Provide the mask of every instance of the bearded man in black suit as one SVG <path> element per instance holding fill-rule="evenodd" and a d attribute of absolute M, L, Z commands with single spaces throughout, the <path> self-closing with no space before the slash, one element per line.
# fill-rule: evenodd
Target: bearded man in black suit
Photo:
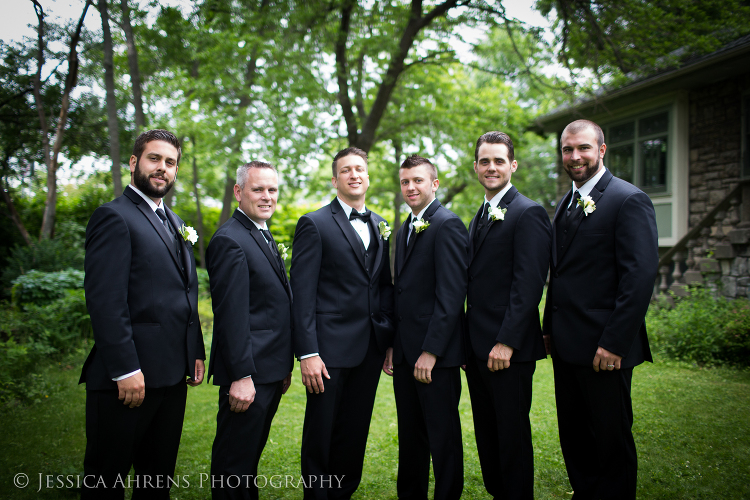
<path fill-rule="evenodd" d="M 475 150 L 474 170 L 485 193 L 483 203 L 470 225 L 470 257 L 467 299 L 467 335 L 469 350 L 466 372 L 471 398 L 476 441 L 485 487 L 494 498 L 511 499 L 533 499 L 534 469 L 532 439 L 529 413 L 532 401 L 532 380 L 537 361 L 546 357 L 538 307 L 546 280 L 549 263 L 551 233 L 549 217 L 543 207 L 522 195 L 511 183 L 511 177 L 518 167 L 511 138 L 502 132 L 488 132 L 478 139 Z"/>
<path fill-rule="evenodd" d="M 468 239 L 465 225 L 456 215 L 442 206 L 435 196 L 439 183 L 435 166 L 425 158 L 414 155 L 405 160 L 399 170 L 402 195 L 412 212 L 408 222 L 401 227 L 397 237 L 395 267 L 395 298 L 396 332 L 393 349 L 389 349 L 383 371 L 393 375 L 398 418 L 399 458 L 397 488 L 399 499 L 427 499 L 431 455 L 435 478 L 434 499 L 459 499 L 463 489 L 463 449 L 458 406 L 461 392 L 460 367 L 465 362 L 462 336 L 463 306 L 466 292 Z"/>
<path fill-rule="evenodd" d="M 80 381 L 86 383 L 86 428 L 87 442 L 84 463 L 85 480 L 81 498 L 122 498 L 131 464 L 137 476 L 132 498 L 169 498 L 170 479 L 174 474 L 185 409 L 187 385 L 198 386 L 203 380 L 205 352 L 198 314 L 198 286 L 195 262 L 191 246 L 193 230 L 160 202 L 175 183 L 181 153 L 178 138 L 166 130 L 150 130 L 137 137 L 130 161 L 131 183 L 120 197 L 99 207 L 92 216 L 86 229 L 85 288 L 87 306 L 92 322 L 95 344 L 84 365 Z"/>
<path fill-rule="evenodd" d="M 365 208 L 365 195 L 369 185 L 366 152 L 351 146 L 339 152 L 332 163 L 332 183 L 338 194 L 329 205 L 301 217 L 295 231 L 290 277 L 293 294 L 294 350 L 300 361 L 302 381 L 307 389 L 307 401 L 302 439 L 301 468 L 305 484 L 305 498 L 330 499 L 351 497 L 360 483 L 368 433 L 377 387 L 386 349 L 391 345 L 393 334 L 392 310 L 393 296 L 389 256 L 388 226 L 383 218 Z"/>
<path fill-rule="evenodd" d="M 239 205 L 230 219 L 216 231 L 206 252 L 214 318 L 213 338 L 208 378 L 214 377 L 214 385 L 220 385 L 216 435 L 212 451 L 211 484 L 214 499 L 258 499 L 258 489 L 256 481 L 259 461 L 281 398 L 290 385 L 293 360 L 291 314 L 292 294 L 279 248 L 267 227 L 267 222 L 275 211 L 279 192 L 277 171 L 271 164 L 255 161 L 238 168 L 234 193 Z"/>
<path fill-rule="evenodd" d="M 644 320 L 653 291 L 658 265 L 658 241 L 654 208 L 648 196 L 631 184 L 613 176 L 603 165 L 606 146 L 601 128 L 589 120 L 578 120 L 565 127 L 560 140 L 564 168 L 573 182 L 572 188 L 559 203 L 555 214 L 550 279 L 544 315 L 544 332 L 551 340 L 560 441 L 575 499 L 634 499 L 636 494 L 637 458 L 632 432 L 633 415 L 630 392 L 633 368 L 644 361 L 652 361 Z"/>

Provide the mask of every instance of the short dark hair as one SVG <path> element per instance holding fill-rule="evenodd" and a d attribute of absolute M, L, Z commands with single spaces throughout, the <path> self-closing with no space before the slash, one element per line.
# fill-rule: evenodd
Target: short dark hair
<path fill-rule="evenodd" d="M 577 134 L 588 128 L 593 129 L 596 135 L 597 145 L 600 148 L 604 142 L 604 136 L 603 131 L 599 125 L 592 121 L 584 119 L 579 119 L 568 124 L 562 132 L 561 137 L 566 133 L 573 134 Z"/>
<path fill-rule="evenodd" d="M 401 164 L 400 169 L 410 169 L 417 166 L 422 165 L 428 165 L 430 168 L 431 181 L 432 179 L 433 181 L 438 178 L 438 174 L 437 169 L 429 160 L 416 154 L 413 154 L 405 159 L 403 163 Z"/>
<path fill-rule="evenodd" d="M 478 161 L 478 151 L 481 145 L 485 143 L 494 144 L 505 144 L 508 150 L 508 159 L 511 164 L 514 160 L 514 148 L 512 139 L 505 133 L 497 131 L 491 131 L 480 136 L 476 143 L 475 152 L 475 162 Z"/>
<path fill-rule="evenodd" d="M 278 176 L 278 171 L 272 164 L 264 162 L 258 161 L 253 161 L 243 164 L 242 166 L 238 167 L 236 175 L 236 183 L 241 187 L 239 188 L 244 189 L 247 179 L 248 175 L 248 171 L 253 168 L 265 168 L 273 170 Z"/>
<path fill-rule="evenodd" d="M 332 173 L 334 178 L 336 178 L 338 173 L 337 168 L 337 161 L 341 158 L 352 155 L 361 156 L 364 160 L 366 165 L 368 165 L 368 157 L 367 153 L 363 150 L 359 148 L 353 146 L 344 149 L 338 152 L 335 156 L 332 163 Z"/>
<path fill-rule="evenodd" d="M 179 164 L 181 157 L 181 146 L 177 137 L 172 133 L 166 130 L 160 129 L 153 129 L 141 133 L 137 138 L 134 145 L 132 154 L 138 161 L 145 149 L 147 143 L 154 141 L 162 141 L 173 145 L 178 151 L 177 163 Z"/>

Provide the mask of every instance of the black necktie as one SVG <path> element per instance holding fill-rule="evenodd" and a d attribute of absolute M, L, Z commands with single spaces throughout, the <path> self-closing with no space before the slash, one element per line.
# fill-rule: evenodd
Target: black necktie
<path fill-rule="evenodd" d="M 477 222 L 477 229 L 475 233 L 474 240 L 476 245 L 480 239 L 483 232 L 485 228 L 488 224 L 488 216 L 490 208 L 489 202 L 486 202 L 483 206 L 481 213 Z"/>
<path fill-rule="evenodd" d="M 172 236 L 174 244 L 174 249 L 179 258 L 180 252 L 180 246 L 179 241 L 177 238 L 177 234 L 167 218 L 165 213 L 162 208 L 157 208 L 156 213 L 159 218 L 160 218 L 168 233 Z"/>
<path fill-rule="evenodd" d="M 575 212 L 577 211 L 578 207 L 578 202 L 581 198 L 580 191 L 576 190 L 571 203 L 568 207 L 566 212 L 566 216 L 569 217 Z"/>
<path fill-rule="evenodd" d="M 349 219 L 351 221 L 357 219 L 359 219 L 366 223 L 369 222 L 370 217 L 371 215 L 371 211 L 367 210 L 363 213 L 359 213 L 358 211 L 354 210 L 352 210 L 350 214 Z"/>
<path fill-rule="evenodd" d="M 407 248 L 409 244 L 413 239 L 416 233 L 416 231 L 413 222 L 418 219 L 412 213 L 412 215 L 409 221 L 409 225 L 410 229 L 408 234 L 407 235 Z"/>
<path fill-rule="evenodd" d="M 272 253 L 276 258 L 277 264 L 285 282 L 286 282 L 286 273 L 284 264 L 280 254 L 279 253 L 274 240 L 269 230 L 265 229 L 260 229 Z"/>

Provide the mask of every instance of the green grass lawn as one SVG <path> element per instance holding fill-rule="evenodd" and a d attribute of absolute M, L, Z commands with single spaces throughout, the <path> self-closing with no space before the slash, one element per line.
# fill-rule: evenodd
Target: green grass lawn
<path fill-rule="evenodd" d="M 750 498 L 750 373 L 723 369 L 705 370 L 683 364 L 661 362 L 641 366 L 634 371 L 633 392 L 635 419 L 634 433 L 640 459 L 638 497 L 645 499 L 729 499 Z M 85 444 L 84 417 L 85 388 L 77 385 L 81 356 L 47 369 L 44 374 L 50 390 L 49 397 L 31 407 L 2 408 L 2 453 L 0 463 L 0 498 L 77 498 L 76 491 L 57 487 L 56 476 L 81 474 Z M 176 473 L 181 476 L 181 488 L 172 490 L 172 499 L 210 499 L 210 491 L 206 482 L 200 487 L 201 473 L 208 474 L 215 427 L 217 388 L 205 385 L 189 390 L 188 405 Z M 534 438 L 536 473 L 535 490 L 537 498 L 570 498 L 570 490 L 558 442 L 551 361 L 538 362 L 534 383 L 534 398 L 531 415 Z M 396 499 L 397 452 L 398 448 L 395 404 L 390 378 L 382 375 L 372 422 L 363 481 L 355 497 L 359 499 Z M 291 389 L 282 399 L 260 466 L 260 474 L 299 477 L 299 455 L 305 398 L 297 367 Z M 483 487 L 474 438 L 468 390 L 464 381 L 461 408 L 464 443 L 465 479 L 464 498 L 489 498 Z M 275 488 L 269 485 L 261 490 L 261 498 L 302 498 L 302 491 L 291 487 Z M 15 487 L 13 481 L 17 473 L 27 474 L 31 481 L 25 489 Z M 51 489 L 43 487 L 39 493 L 39 474 L 54 476 Z"/>

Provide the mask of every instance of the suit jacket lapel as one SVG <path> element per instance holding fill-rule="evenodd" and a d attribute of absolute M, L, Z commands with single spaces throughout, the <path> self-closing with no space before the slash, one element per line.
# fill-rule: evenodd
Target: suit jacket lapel
<path fill-rule="evenodd" d="M 347 218 L 344 210 L 336 198 L 330 204 L 332 215 L 335 221 L 339 226 L 354 252 L 364 271 L 366 267 L 364 257 L 364 249 L 362 241 Z"/>
<path fill-rule="evenodd" d="M 397 234 L 396 249 L 397 254 L 396 259 L 396 274 L 399 275 L 403 266 L 404 261 L 406 256 L 406 239 L 409 229 L 409 223 L 405 222 L 401 227 Z M 409 219 L 410 221 L 411 216 L 410 214 Z"/>
<path fill-rule="evenodd" d="M 518 193 L 517 187 L 512 186 L 501 199 L 498 204 L 498 208 L 503 209 L 507 209 L 509 205 Z M 484 241 L 495 223 L 502 223 L 499 221 L 494 221 L 490 220 L 487 228 L 480 237 L 479 241 L 477 243 L 476 247 L 476 251 L 478 251 Z"/>
<path fill-rule="evenodd" d="M 558 256 L 558 260 L 561 260 L 570 246 L 570 243 L 574 237 L 579 227 L 586 216 L 584 215 L 583 210 L 579 210 L 573 222 L 572 220 L 568 228 L 568 232 L 564 241 L 565 245 L 563 252 Z M 596 205 L 603 193 L 613 176 L 607 169 L 604 174 L 591 191 L 589 195 Z M 566 199 L 565 208 L 567 208 L 567 203 L 569 203 L 570 197 L 566 195 Z M 555 220 L 557 221 L 558 216 L 556 213 Z M 564 207 L 560 207 L 560 212 Z"/>
<path fill-rule="evenodd" d="M 375 241 L 371 241 L 369 249 L 372 249 L 372 245 L 377 245 L 377 249 L 375 259 L 374 267 L 371 276 L 377 276 L 378 271 L 381 263 L 382 254 L 384 245 L 382 240 L 377 223 L 375 215 L 371 214 L 369 221 L 369 225 L 372 230 L 372 234 L 374 235 Z"/>
<path fill-rule="evenodd" d="M 426 212 L 423 215 L 422 219 L 429 222 L 432 217 L 441 205 L 438 199 L 435 199 L 430 205 Z M 410 241 L 406 249 L 406 254 L 404 260 L 402 264 L 402 268 L 404 267 L 406 262 L 411 254 L 414 248 L 418 243 L 420 233 L 416 233 L 416 230 L 412 241 Z M 429 230 L 429 227 L 425 229 L 425 230 Z"/>
<path fill-rule="evenodd" d="M 188 246 L 186 240 L 180 235 L 178 229 L 182 226 L 178 223 L 175 213 L 165 206 L 165 213 L 170 222 L 177 232 L 177 236 L 181 246 L 181 254 L 185 271 L 185 278 L 189 277 L 191 272 L 191 260 L 188 252 L 192 252 L 192 245 Z"/>
<path fill-rule="evenodd" d="M 124 192 L 137 206 L 158 233 L 171 255 L 178 269 L 181 267 L 176 254 L 172 237 L 164 226 L 162 222 L 144 199 L 134 191 L 128 187 Z"/>
<path fill-rule="evenodd" d="M 557 225 L 560 217 L 566 209 L 572 195 L 572 188 L 562 199 L 556 208 L 555 214 L 553 218 L 552 245 L 552 259 L 553 265 L 557 266 L 559 258 L 557 254 L 557 250 L 558 246 L 557 241 Z"/>
<path fill-rule="evenodd" d="M 477 229 L 479 219 L 483 212 L 484 202 L 483 202 L 476 214 L 470 223 L 469 230 L 469 256 L 472 261 L 475 254 L 474 240 L 475 232 Z"/>
<path fill-rule="evenodd" d="M 236 219 L 248 230 L 250 235 L 255 241 L 265 255 L 279 279 L 284 282 L 276 257 L 272 252 L 263 235 L 254 223 L 246 216 L 237 210 L 235 210 L 233 217 Z"/>

